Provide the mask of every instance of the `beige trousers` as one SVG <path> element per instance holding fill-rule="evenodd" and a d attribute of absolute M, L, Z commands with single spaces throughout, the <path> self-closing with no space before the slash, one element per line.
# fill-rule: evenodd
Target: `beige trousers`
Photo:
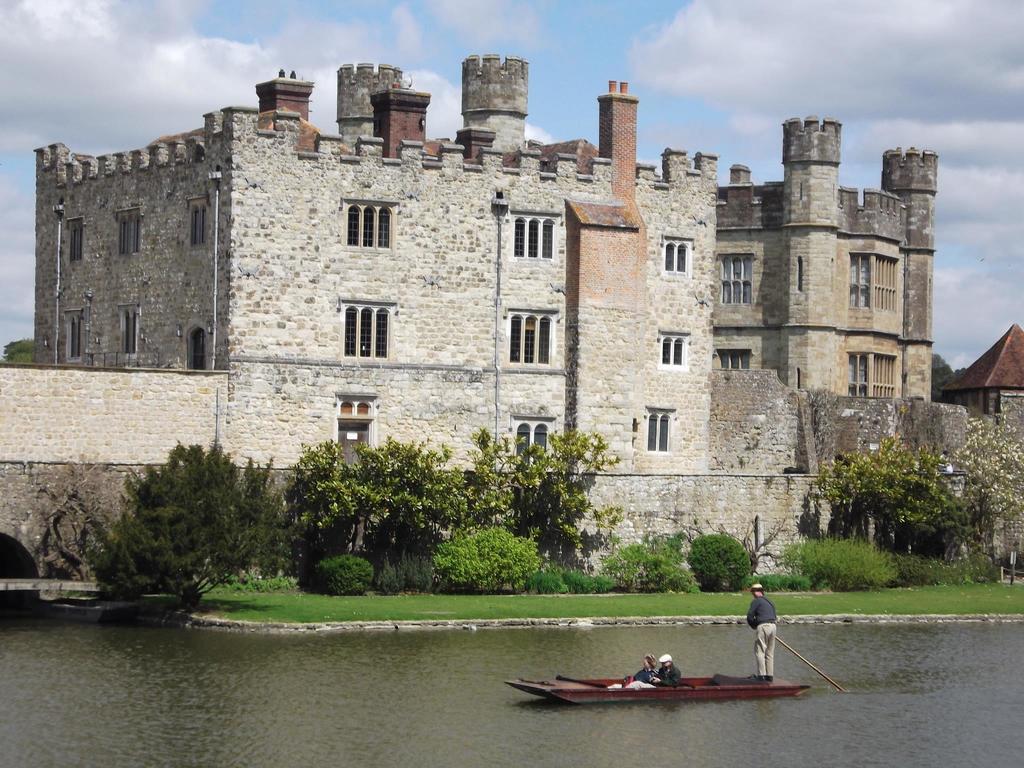
<path fill-rule="evenodd" d="M 776 623 L 764 623 L 757 626 L 755 641 L 755 656 L 759 675 L 774 676 L 774 652 L 776 641 Z"/>

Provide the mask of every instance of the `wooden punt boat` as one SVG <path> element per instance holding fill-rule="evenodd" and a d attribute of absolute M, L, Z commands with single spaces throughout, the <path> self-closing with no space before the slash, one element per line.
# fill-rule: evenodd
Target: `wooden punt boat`
<path fill-rule="evenodd" d="M 778 680 L 770 683 L 758 681 L 749 678 L 733 677 L 717 674 L 711 677 L 683 677 L 679 686 L 636 689 L 608 687 L 622 682 L 622 678 L 579 679 L 557 676 L 554 681 L 536 681 L 521 679 L 504 681 L 511 687 L 533 695 L 560 702 L 579 703 L 638 701 L 699 701 L 799 696 L 811 686 Z"/>

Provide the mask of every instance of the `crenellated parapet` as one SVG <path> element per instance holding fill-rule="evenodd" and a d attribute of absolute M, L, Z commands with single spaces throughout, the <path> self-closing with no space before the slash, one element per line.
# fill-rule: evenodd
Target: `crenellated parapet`
<path fill-rule="evenodd" d="M 718 188 L 717 221 L 719 229 L 773 229 L 783 226 L 783 182 L 772 182 L 761 185 L 755 185 L 747 181 Z"/>
<path fill-rule="evenodd" d="M 937 177 L 938 155 L 934 151 L 917 149 L 912 147 L 904 151 L 900 148 L 886 151 L 883 156 L 882 178 L 881 183 L 884 190 L 891 192 L 914 191 L 935 193 L 937 189 Z"/>
<path fill-rule="evenodd" d="M 899 242 L 903 240 L 906 223 L 905 207 L 901 199 L 897 196 L 881 190 L 864 189 L 862 201 L 858 189 L 841 187 L 839 191 L 839 228 L 851 234 L 882 237 Z"/>
<path fill-rule="evenodd" d="M 525 143 L 525 119 L 527 115 L 529 66 L 527 61 L 517 57 L 509 56 L 504 59 L 494 53 L 482 56 L 474 55 L 466 58 L 462 65 L 462 113 L 465 127 L 492 130 L 496 133 L 494 146 L 505 151 L 518 149 Z"/>
<path fill-rule="evenodd" d="M 386 64 L 359 63 L 342 65 L 337 71 L 337 119 L 339 134 L 346 143 L 353 146 L 360 135 L 373 135 L 373 109 L 370 98 L 373 93 L 391 88 L 397 84 L 401 85 L 404 76 L 401 68 Z"/>
<path fill-rule="evenodd" d="M 833 118 L 827 117 L 820 121 L 816 116 L 810 116 L 803 119 L 792 118 L 783 123 L 783 164 L 803 162 L 836 164 L 840 163 L 841 139 L 841 123 Z"/>

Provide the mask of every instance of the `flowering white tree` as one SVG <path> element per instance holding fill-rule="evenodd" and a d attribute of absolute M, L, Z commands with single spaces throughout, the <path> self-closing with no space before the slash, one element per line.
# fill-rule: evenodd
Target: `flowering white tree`
<path fill-rule="evenodd" d="M 1024 444 L 1018 436 L 1004 425 L 998 425 L 990 420 L 978 418 L 969 420 L 966 443 L 954 456 L 956 467 L 966 473 L 962 501 L 975 544 L 988 548 L 992 545 L 997 524 L 1018 521 L 1024 514 Z"/>

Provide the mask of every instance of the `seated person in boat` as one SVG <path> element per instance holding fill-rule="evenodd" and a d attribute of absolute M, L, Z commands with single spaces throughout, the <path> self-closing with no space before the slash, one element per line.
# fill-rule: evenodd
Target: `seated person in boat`
<path fill-rule="evenodd" d="M 652 679 L 652 683 L 656 686 L 668 686 L 675 687 L 679 685 L 681 677 L 681 673 L 674 664 L 671 655 L 665 654 L 658 659 L 660 666 Z"/>
<path fill-rule="evenodd" d="M 657 668 L 657 663 L 653 654 L 645 654 L 643 661 L 643 665 L 642 669 L 633 675 L 625 677 L 622 683 L 609 686 L 611 688 L 624 688 L 633 689 L 654 688 L 655 686 L 652 681 L 656 674 Z"/>

